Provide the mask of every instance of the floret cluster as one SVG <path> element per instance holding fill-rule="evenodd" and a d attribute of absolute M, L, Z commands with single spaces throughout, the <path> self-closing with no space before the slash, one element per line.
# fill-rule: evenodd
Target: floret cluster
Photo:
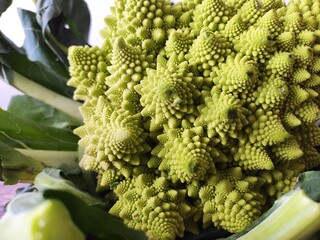
<path fill-rule="evenodd" d="M 116 0 L 111 14 L 105 18 L 105 27 L 101 32 L 104 39 L 103 46 L 73 46 L 69 50 L 71 80 L 67 83 L 75 88 L 74 99 L 83 101 L 82 112 L 85 124 L 74 131 L 81 139 L 79 144 L 85 151 L 80 163 L 82 168 L 96 172 L 98 184 L 97 191 L 107 191 L 115 203 L 109 212 L 123 219 L 128 226 L 144 231 L 152 239 L 170 240 L 184 236 L 185 231 L 197 233 L 199 228 L 213 225 L 233 233 L 244 229 L 258 217 L 283 193 L 291 189 L 300 173 L 320 166 L 320 156 L 314 148 L 320 144 L 320 131 L 316 123 L 319 118 L 320 68 L 320 0 L 291 0 L 287 5 L 281 0 L 186 0 L 174 4 L 167 0 Z"/>

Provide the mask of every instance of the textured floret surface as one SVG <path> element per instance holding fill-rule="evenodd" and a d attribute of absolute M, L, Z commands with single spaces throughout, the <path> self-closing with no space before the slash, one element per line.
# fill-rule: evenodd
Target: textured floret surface
<path fill-rule="evenodd" d="M 79 145 L 85 150 L 80 164 L 83 169 L 97 173 L 97 191 L 108 193 L 106 198 L 114 204 L 109 213 L 123 219 L 128 226 L 146 232 L 150 239 L 172 240 L 178 237 L 183 237 L 186 231 L 197 233 L 201 227 L 216 226 L 232 233 L 242 231 L 257 218 L 283 193 L 291 190 L 300 173 L 320 166 L 320 155 L 315 149 L 320 143 L 320 131 L 318 127 L 320 96 L 320 0 L 294 0 L 285 5 L 282 0 L 184 0 L 174 4 L 167 0 L 116 0 L 111 15 L 105 17 L 105 26 L 101 33 L 105 42 L 100 46 L 74 46 L 69 49 L 69 57 L 71 78 L 67 84 L 76 88 L 74 98 L 83 102 L 81 109 L 84 121 L 82 126 L 73 131 L 81 138 Z"/>

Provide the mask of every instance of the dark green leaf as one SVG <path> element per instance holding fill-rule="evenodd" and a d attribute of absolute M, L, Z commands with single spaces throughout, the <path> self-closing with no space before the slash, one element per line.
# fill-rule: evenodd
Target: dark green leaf
<path fill-rule="evenodd" d="M 32 120 L 48 126 L 59 128 L 73 129 L 79 125 L 78 122 L 62 112 L 43 102 L 26 95 L 18 95 L 11 98 L 7 111 L 17 115 L 22 118 Z"/>
<path fill-rule="evenodd" d="M 49 48 L 47 52 L 47 47 L 42 37 L 41 30 L 36 20 L 36 13 L 19 8 L 18 12 L 23 28 L 25 35 L 25 40 L 23 46 L 30 61 L 34 62 L 39 61 L 43 62 L 44 65 L 49 66 L 54 68 L 58 66 L 58 70 L 63 69 L 61 64 L 57 60 L 53 61 L 52 56 L 53 56 L 50 52 Z"/>
<path fill-rule="evenodd" d="M 93 236 L 99 239 L 108 240 L 147 240 L 147 238 L 142 232 L 131 229 L 125 226 L 121 220 L 112 216 L 106 212 L 97 207 L 88 205 L 80 199 L 70 193 L 64 191 L 48 190 L 43 193 L 45 198 L 53 199 L 57 199 L 63 202 L 69 211 L 71 215 L 73 220 L 78 227 L 82 231 L 88 236 Z"/>
<path fill-rule="evenodd" d="M 86 2 L 83 0 L 71 0 L 67 1 L 63 0 L 39 0 L 37 4 L 37 19 L 41 27 L 43 35 L 46 40 L 48 45 L 54 50 L 59 58 L 66 63 L 68 63 L 67 56 L 67 48 L 73 45 L 87 45 L 90 27 L 90 14 Z"/>
<path fill-rule="evenodd" d="M 35 19 L 35 13 L 24 10 L 19 10 L 19 13 L 22 19 L 27 36 L 27 39 L 22 49 L 18 47 L 0 31 L 0 57 L 1 75 L 6 82 L 12 82 L 12 75 L 11 71 L 13 70 L 19 73 L 29 79 L 59 94 L 72 98 L 73 94 L 73 88 L 67 86 L 66 83 L 69 79 L 69 73 L 66 65 L 59 61 L 53 52 L 46 46 L 39 27 Z"/>
<path fill-rule="evenodd" d="M 1 0 L 0 3 L 0 15 L 1 17 L 2 13 L 6 11 L 8 7 L 12 4 L 12 0 Z"/>
<path fill-rule="evenodd" d="M 40 123 L 21 118 L 13 114 L 0 109 L 0 141 L 5 143 L 13 147 L 22 148 L 49 150 L 76 151 L 77 147 L 78 137 L 68 130 L 55 128 L 43 125 Z"/>
<path fill-rule="evenodd" d="M 36 14 L 32 12 L 21 9 L 18 9 L 18 11 L 25 34 L 26 38 L 23 47 L 25 50 L 30 61 L 35 62 L 40 62 L 48 68 L 53 69 L 59 73 L 59 75 L 64 76 L 68 79 L 69 77 L 68 66 L 64 63 L 59 60 L 47 45 L 41 33 L 41 29 L 36 20 Z"/>
<path fill-rule="evenodd" d="M 317 202 L 320 202 L 320 171 L 309 171 L 302 173 L 299 177 L 298 182 L 296 186 L 304 190 L 311 199 Z"/>
<path fill-rule="evenodd" d="M 32 182 L 37 174 L 45 167 L 42 163 L 22 154 L 18 151 L 11 147 L 5 144 L 0 142 L 0 159 L 1 179 L 7 184 L 16 184 L 20 182 Z"/>
<path fill-rule="evenodd" d="M 84 0 L 71 0 L 67 1 L 63 0 L 39 0 L 37 4 L 37 18 L 41 26 L 43 33 L 53 19 L 59 18 L 49 27 L 51 31 L 63 45 L 68 46 L 75 44 L 86 44 L 88 40 L 89 33 L 90 27 L 90 13 L 86 3 Z"/>

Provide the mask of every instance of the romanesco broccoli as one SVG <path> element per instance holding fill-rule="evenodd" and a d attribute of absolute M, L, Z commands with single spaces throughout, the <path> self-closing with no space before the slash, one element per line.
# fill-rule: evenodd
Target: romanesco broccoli
<path fill-rule="evenodd" d="M 110 190 L 110 199 L 114 199 L 114 206 L 110 209 L 110 213 L 121 218 L 131 227 L 142 230 L 153 240 L 161 239 L 173 240 L 176 236 L 183 237 L 185 231 L 198 232 L 199 224 L 205 227 L 213 225 L 233 233 L 243 230 L 265 211 L 281 194 L 291 189 L 300 173 L 320 165 L 320 154 L 313 148 L 320 145 L 320 131 L 316 123 L 319 118 L 320 86 L 320 1 L 290 1 L 287 6 L 280 0 L 239 0 L 186 0 L 173 4 L 168 0 L 116 0 L 111 16 L 105 18 L 106 25 L 102 32 L 105 42 L 101 47 L 74 46 L 69 49 L 70 75 L 69 85 L 76 88 L 74 98 L 83 101 L 81 111 L 85 123 L 74 132 L 81 137 L 79 144 L 85 150 L 80 165 L 85 169 L 97 172 L 98 185 L 97 191 Z"/>

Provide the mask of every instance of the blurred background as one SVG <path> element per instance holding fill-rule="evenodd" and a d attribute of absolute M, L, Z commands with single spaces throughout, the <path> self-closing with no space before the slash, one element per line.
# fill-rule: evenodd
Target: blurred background
<path fill-rule="evenodd" d="M 21 8 L 26 9 L 31 11 L 35 11 L 35 6 L 32 0 L 14 0 L 12 4 L 6 12 L 1 16 L 0 21 L 0 30 L 16 44 L 16 45 L 21 46 L 24 40 L 24 35 L 22 27 L 17 12 L 17 8 Z M 113 1 L 107 0 L 86 0 L 91 14 L 91 30 L 89 40 L 90 45 L 98 45 L 98 46 L 102 44 L 102 39 L 99 33 L 104 25 L 104 17 L 110 13 L 110 7 L 113 3 Z M 23 94 L 7 84 L 0 79 L 0 108 L 6 109 L 12 95 Z"/>

